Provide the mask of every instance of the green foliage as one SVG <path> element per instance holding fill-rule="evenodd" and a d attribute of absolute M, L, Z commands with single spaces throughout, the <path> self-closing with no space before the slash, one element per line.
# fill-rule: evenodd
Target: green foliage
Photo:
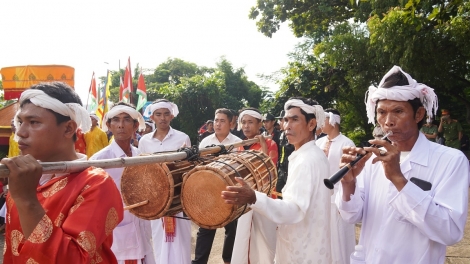
<path fill-rule="evenodd" d="M 144 74 L 150 70 L 143 71 L 147 92 L 147 98 L 149 102 L 162 98 L 168 99 L 178 105 L 180 113 L 172 122 L 172 127 L 181 130 L 190 136 L 192 142 L 196 143 L 197 132 L 201 125 L 208 119 L 213 119 L 215 110 L 222 107 L 237 110 L 245 106 L 259 107 L 264 97 L 268 95 L 267 91 L 262 89 L 255 83 L 248 79 L 243 68 L 234 68 L 232 64 L 224 58 L 220 59 L 215 68 L 202 67 L 190 62 L 175 58 L 169 58 L 159 65 L 149 74 Z M 125 73 L 121 72 L 112 72 L 112 84 L 110 88 L 110 100 L 117 103 L 119 94 L 119 76 Z M 133 78 L 133 84 L 135 89 L 141 68 L 137 65 Z M 105 77 L 100 77 L 100 81 L 104 82 Z M 133 92 L 134 103 L 137 97 Z"/>
<path fill-rule="evenodd" d="M 462 121 L 464 116 L 470 122 L 470 51 L 468 43 L 470 36 L 470 0 L 447 1 L 427 0 L 363 0 L 359 1 L 343 0 L 326 1 L 322 0 L 277 0 L 269 1 L 259 0 L 250 12 L 250 18 L 257 20 L 258 30 L 269 37 L 279 29 L 280 23 L 287 21 L 297 36 L 303 36 L 305 40 L 291 55 L 291 62 L 281 71 L 282 77 L 279 81 L 281 89 L 276 93 L 274 102 L 263 103 L 277 112 L 288 97 L 300 95 L 316 99 L 325 107 L 336 107 L 342 114 L 342 130 L 357 143 L 371 137 L 373 126 L 367 123 L 364 102 L 364 95 L 369 85 L 377 85 L 383 75 L 394 65 L 399 65 L 421 83 L 425 83 L 434 88 L 440 99 L 440 105 L 451 109 L 454 117 Z"/>

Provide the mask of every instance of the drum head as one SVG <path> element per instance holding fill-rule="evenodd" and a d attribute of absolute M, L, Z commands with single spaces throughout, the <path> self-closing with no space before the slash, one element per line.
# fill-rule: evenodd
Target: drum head
<path fill-rule="evenodd" d="M 221 196 L 221 192 L 224 191 L 229 184 L 220 174 L 212 170 L 205 169 L 206 166 L 198 166 L 190 172 L 188 174 L 184 181 L 182 191 L 182 203 L 184 212 L 197 224 L 201 227 L 208 229 L 215 229 L 224 226 L 233 220 L 230 216 L 235 213 L 236 208 L 232 205 L 225 203 Z"/>
<path fill-rule="evenodd" d="M 170 173 L 167 166 L 163 163 L 156 163 L 150 164 L 129 167 L 125 167 L 121 180 L 121 191 L 124 203 L 128 206 L 134 204 L 147 200 L 149 201 L 149 203 L 129 210 L 130 212 L 140 218 L 150 220 L 156 219 L 162 217 L 170 206 L 171 205 L 171 201 L 170 197 L 173 197 L 173 184 L 173 178 Z"/>

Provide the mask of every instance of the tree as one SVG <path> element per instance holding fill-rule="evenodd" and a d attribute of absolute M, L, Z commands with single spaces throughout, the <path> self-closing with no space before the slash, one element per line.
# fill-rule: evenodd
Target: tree
<path fill-rule="evenodd" d="M 363 130 L 364 139 L 370 135 L 372 127 L 366 124 L 363 101 L 368 85 L 377 85 L 384 73 L 394 65 L 399 65 L 416 79 L 434 88 L 441 101 L 457 115 L 466 115 L 470 120 L 470 86 L 469 71 L 470 51 L 467 44 L 470 37 L 469 0 L 443 1 L 432 0 L 384 1 L 374 0 L 366 1 L 278 0 L 267 1 L 259 0 L 250 13 L 250 18 L 257 19 L 258 30 L 269 37 L 278 30 L 280 23 L 287 21 L 297 36 L 303 36 L 307 39 L 304 44 L 312 48 L 302 50 L 284 71 L 284 79 L 280 82 L 282 88 L 276 98 L 285 99 L 285 95 L 297 91 L 314 96 L 324 105 L 332 104 L 355 118 L 356 127 L 348 127 L 349 117 L 343 118 L 349 133 Z M 327 92 L 321 93 L 322 88 Z M 309 89 L 310 93 L 305 93 Z"/>

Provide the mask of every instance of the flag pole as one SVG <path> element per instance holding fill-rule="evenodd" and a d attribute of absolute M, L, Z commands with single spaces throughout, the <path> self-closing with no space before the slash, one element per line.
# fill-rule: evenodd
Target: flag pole
<path fill-rule="evenodd" d="M 86 109 L 89 110 L 89 99 L 92 87 L 94 77 L 94 73 L 93 71 L 92 77 L 91 84 L 90 82 L 89 92 L 87 96 Z"/>

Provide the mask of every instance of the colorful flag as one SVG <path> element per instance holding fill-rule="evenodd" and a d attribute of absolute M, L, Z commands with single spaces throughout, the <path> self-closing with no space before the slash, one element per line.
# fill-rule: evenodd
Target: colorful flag
<path fill-rule="evenodd" d="M 95 73 L 93 72 L 92 78 L 89 90 L 89 96 L 91 96 L 91 102 L 88 104 L 87 102 L 87 107 L 89 112 L 95 112 L 97 109 L 98 102 L 97 91 L 96 86 Z"/>
<path fill-rule="evenodd" d="M 96 114 L 102 122 L 104 116 L 108 111 L 108 106 L 109 102 L 108 100 L 110 95 L 111 75 L 110 71 L 108 69 L 107 76 L 107 77 L 104 89 L 102 89 L 102 94 L 99 101 L 98 108 L 96 112 Z"/>
<path fill-rule="evenodd" d="M 145 81 L 144 77 L 142 74 L 142 69 L 139 76 L 137 87 L 137 91 L 136 92 L 138 96 L 138 101 L 136 109 L 138 110 L 142 108 L 145 104 L 147 102 L 147 98 Z"/>
<path fill-rule="evenodd" d="M 130 60 L 130 56 L 128 59 L 128 63 L 125 70 L 124 77 L 124 83 L 123 81 L 124 86 L 122 87 L 124 87 L 122 95 L 122 101 L 132 103 L 131 94 L 133 90 L 132 82 L 132 78 Z"/>
<path fill-rule="evenodd" d="M 123 96 L 124 86 L 122 76 L 120 76 L 119 79 L 120 79 L 120 83 L 119 96 L 119 101 L 122 101 L 123 100 Z"/>

